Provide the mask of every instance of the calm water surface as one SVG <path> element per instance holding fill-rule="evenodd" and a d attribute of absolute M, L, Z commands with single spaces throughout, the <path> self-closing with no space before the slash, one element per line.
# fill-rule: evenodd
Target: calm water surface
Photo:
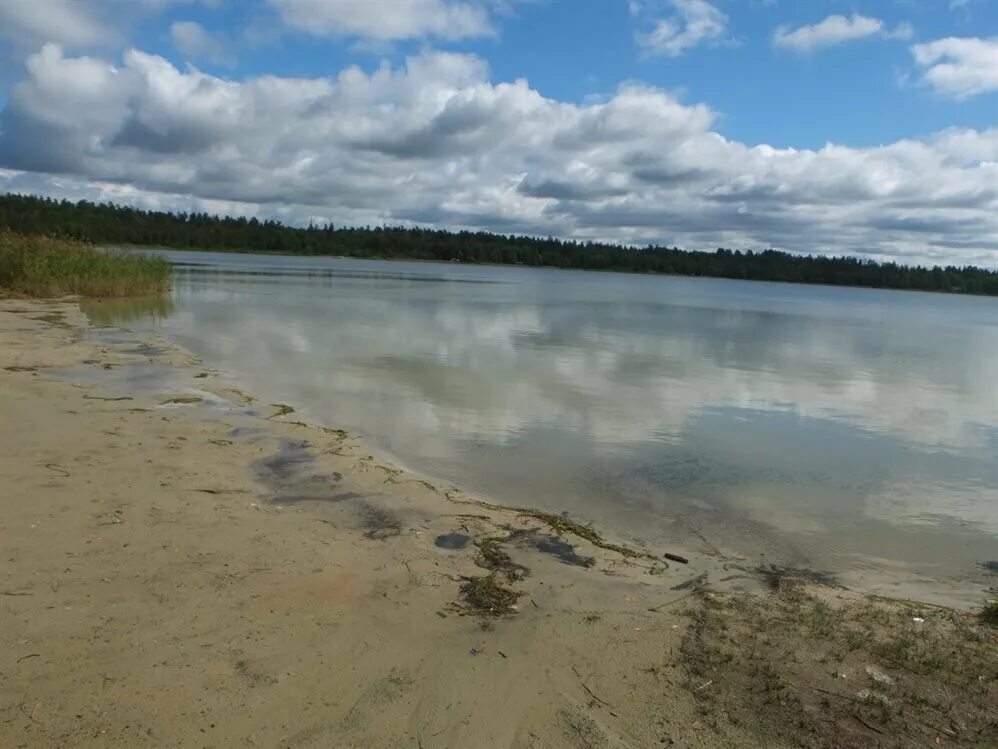
<path fill-rule="evenodd" d="M 878 580 L 886 570 L 935 579 L 971 579 L 987 587 L 979 562 L 998 558 L 998 300 L 869 290 L 496 267 L 199 253 L 165 253 L 178 264 L 172 305 L 128 326 L 156 330 L 187 346 L 211 365 L 234 372 L 247 389 L 269 400 L 293 403 L 314 420 L 357 431 L 412 469 L 509 503 L 540 506 L 592 520 L 639 544 L 719 548 L 732 555 L 818 567 L 851 581 Z"/>

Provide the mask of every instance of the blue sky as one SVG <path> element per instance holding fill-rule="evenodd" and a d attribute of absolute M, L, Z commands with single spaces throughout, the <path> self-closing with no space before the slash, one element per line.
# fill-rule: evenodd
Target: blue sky
<path fill-rule="evenodd" d="M 843 252 L 914 261 L 995 263 L 998 255 L 998 5 L 994 0 L 184 0 L 0 0 L 0 187 L 169 208 L 202 208 L 304 221 L 419 224 L 687 246 L 777 247 L 810 252 Z"/>
<path fill-rule="evenodd" d="M 222 64 L 203 57 L 195 63 L 204 70 L 235 78 L 269 74 L 314 77 L 332 75 L 351 63 L 373 70 L 386 58 L 396 64 L 429 45 L 473 53 L 488 61 L 494 81 L 525 78 L 544 96 L 576 102 L 611 94 L 623 80 L 641 80 L 677 93 L 685 100 L 709 102 L 722 116 L 717 130 L 740 141 L 804 148 L 819 147 L 829 141 L 868 147 L 956 126 L 984 129 L 998 124 L 998 99 L 993 95 L 956 101 L 943 99 L 913 78 L 911 43 L 953 36 L 998 35 L 998 1 L 976 0 L 955 4 L 948 0 L 776 0 L 719 0 L 712 4 L 730 18 L 725 35 L 674 57 L 650 54 L 635 43 L 635 35 L 652 29 L 655 20 L 675 13 L 668 2 L 647 2 L 640 13 L 632 13 L 626 0 L 537 0 L 510 4 L 494 17 L 494 35 L 448 42 L 433 38 L 398 39 L 375 43 L 352 36 L 330 38 L 296 30 L 252 43 L 245 37 L 266 36 L 281 25 L 278 12 L 271 6 L 231 0 L 217 4 L 177 3 L 141 24 L 134 43 L 182 66 L 188 59 L 172 44 L 168 27 L 174 22 L 195 21 L 217 37 L 230 39 L 233 60 Z M 881 19 L 889 31 L 909 25 L 912 33 L 888 40 L 876 35 L 803 54 L 773 46 L 773 32 L 782 25 L 798 28 L 837 14 L 849 18 L 856 15 Z"/>

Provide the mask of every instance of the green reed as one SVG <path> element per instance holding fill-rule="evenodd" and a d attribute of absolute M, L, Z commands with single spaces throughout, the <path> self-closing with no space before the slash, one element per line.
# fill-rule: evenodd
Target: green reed
<path fill-rule="evenodd" d="M 172 271 L 170 264 L 163 258 L 100 250 L 81 242 L 44 236 L 26 236 L 0 230 L 0 290 L 34 297 L 57 297 L 71 295 L 98 297 L 122 297 L 157 293 L 168 290 Z"/>

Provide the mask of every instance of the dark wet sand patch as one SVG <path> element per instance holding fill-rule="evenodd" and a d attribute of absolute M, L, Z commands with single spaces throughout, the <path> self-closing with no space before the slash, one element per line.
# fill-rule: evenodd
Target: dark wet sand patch
<path fill-rule="evenodd" d="M 228 436 L 239 439 L 247 439 L 256 440 L 262 438 L 268 438 L 271 436 L 268 431 L 258 427 L 252 427 L 245 426 L 232 428 L 229 432 Z"/>
<path fill-rule="evenodd" d="M 325 501 L 336 502 L 340 502 L 349 501 L 357 499 L 362 499 L 367 495 L 357 492 L 341 492 L 332 495 Z"/>
<path fill-rule="evenodd" d="M 288 488 L 287 483 L 294 478 L 302 465 L 312 464 L 313 459 L 307 448 L 308 442 L 289 440 L 281 440 L 277 454 L 258 460 L 255 466 L 259 477 L 267 484 L 275 488 Z"/>
<path fill-rule="evenodd" d="M 434 541 L 435 546 L 442 549 L 449 550 L 458 550 L 466 548 L 471 541 L 471 537 L 464 533 L 454 532 L 438 535 Z"/>
<path fill-rule="evenodd" d="M 63 327 L 69 327 L 65 319 L 64 313 L 60 312 L 56 312 L 54 313 L 46 314 L 31 318 L 31 319 Z"/>
<path fill-rule="evenodd" d="M 164 347 L 146 344 L 142 344 L 126 349 L 122 349 L 120 353 L 131 355 L 137 355 L 153 357 L 162 356 L 168 353 L 168 350 Z"/>
<path fill-rule="evenodd" d="M 364 530 L 364 537 L 373 540 L 382 540 L 400 535 L 402 530 L 402 522 L 398 517 L 389 511 L 362 501 L 358 506 Z"/>
<path fill-rule="evenodd" d="M 571 566 L 586 567 L 592 567 L 595 563 L 595 558 L 578 554 L 574 546 L 560 536 L 539 532 L 536 528 L 513 531 L 506 540 L 520 548 L 531 549 L 540 553 L 554 556 L 562 562 Z"/>
<path fill-rule="evenodd" d="M 270 500 L 271 504 L 290 505 L 305 502 L 324 502 L 328 503 L 343 502 L 362 498 L 366 495 L 355 492 L 336 492 L 332 490 L 344 477 L 338 472 L 323 474 L 310 470 L 314 464 L 314 459 L 308 449 L 309 443 L 305 441 L 282 440 L 277 453 L 259 460 L 253 465 L 258 478 L 274 495 Z M 236 437 L 236 429 L 229 433 Z"/>
<path fill-rule="evenodd" d="M 571 566 L 592 567 L 595 563 L 595 558 L 581 555 L 576 552 L 574 547 L 562 538 L 549 535 L 536 535 L 531 537 L 531 543 L 533 548 L 542 553 L 555 556 L 562 562 Z"/>

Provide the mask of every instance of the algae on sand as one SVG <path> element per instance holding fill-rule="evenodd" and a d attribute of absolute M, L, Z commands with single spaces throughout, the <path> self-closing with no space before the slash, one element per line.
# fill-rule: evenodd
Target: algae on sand
<path fill-rule="evenodd" d="M 465 603 L 464 612 L 492 617 L 499 617 L 513 613 L 516 609 L 516 603 L 523 593 L 512 589 L 499 582 L 495 573 L 489 575 L 472 577 L 464 577 L 460 587 L 460 591 Z"/>
<path fill-rule="evenodd" d="M 510 536 L 504 537 L 494 536 L 474 541 L 478 550 L 475 556 L 474 561 L 478 566 L 496 573 L 502 573 L 508 581 L 512 582 L 525 579 L 529 574 L 529 569 L 525 566 L 514 562 L 508 553 L 502 549 L 502 543 L 509 540 Z"/>

